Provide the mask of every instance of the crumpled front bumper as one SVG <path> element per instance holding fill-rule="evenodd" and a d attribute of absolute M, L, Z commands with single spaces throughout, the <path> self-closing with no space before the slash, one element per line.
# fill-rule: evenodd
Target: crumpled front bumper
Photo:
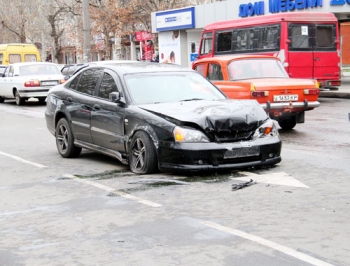
<path fill-rule="evenodd" d="M 233 143 L 189 143 L 159 142 L 158 153 L 159 169 L 162 171 L 199 171 L 225 169 L 236 169 L 257 166 L 273 165 L 281 162 L 281 156 L 280 156 L 282 144 L 279 136 L 262 138 L 254 141 L 248 141 Z M 232 152 L 237 149 L 241 150 L 237 156 L 231 156 Z M 260 152 L 250 154 L 249 150 L 257 150 Z M 244 148 L 248 151 L 245 155 Z M 230 156 L 226 157 L 228 153 Z"/>

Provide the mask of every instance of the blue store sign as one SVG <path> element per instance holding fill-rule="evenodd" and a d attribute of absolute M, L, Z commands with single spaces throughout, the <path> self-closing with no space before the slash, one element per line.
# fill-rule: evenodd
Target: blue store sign
<path fill-rule="evenodd" d="M 350 4 L 350 0 L 331 0 L 330 3 L 331 6 L 341 5 Z"/>
<path fill-rule="evenodd" d="M 322 0 L 269 0 L 269 9 L 270 13 L 287 12 L 285 11 L 301 10 L 305 9 L 318 7 L 322 7 Z"/>
<path fill-rule="evenodd" d="M 323 6 L 323 0 L 269 0 L 269 12 L 271 13 L 288 12 L 286 11 L 302 10 L 310 8 L 315 8 Z M 265 1 L 259 1 L 258 2 L 254 2 L 246 4 L 241 4 L 239 7 L 239 17 L 245 17 L 257 15 L 265 15 Z M 345 1 L 350 4 L 350 0 L 330 0 L 330 5 L 341 5 L 345 4 Z"/>
<path fill-rule="evenodd" d="M 195 16 L 194 7 L 190 7 L 188 8 L 187 8 L 162 12 L 157 12 L 156 15 L 156 30 L 160 32 L 163 31 L 168 31 L 184 29 L 195 28 Z"/>

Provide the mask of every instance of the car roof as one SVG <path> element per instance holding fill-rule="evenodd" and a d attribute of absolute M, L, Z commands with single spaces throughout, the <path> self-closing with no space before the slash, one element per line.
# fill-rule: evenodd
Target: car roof
<path fill-rule="evenodd" d="M 137 63 L 140 61 L 128 60 L 105 60 L 101 61 L 93 61 L 86 64 L 93 64 L 100 65 L 107 64 L 111 64 L 128 63 Z"/>
<path fill-rule="evenodd" d="M 135 63 L 140 61 L 124 60 L 104 60 L 102 61 L 93 61 L 85 63 L 67 64 L 64 65 L 64 67 L 77 66 L 81 66 L 98 65 L 108 64 L 121 63 L 128 63 L 133 62 Z"/>
<path fill-rule="evenodd" d="M 55 63 L 49 62 L 20 62 L 16 63 L 13 63 L 9 65 L 18 66 L 32 65 L 36 64 L 41 65 L 46 65 L 50 64 L 52 65 L 56 65 Z"/>
<path fill-rule="evenodd" d="M 66 68 L 74 67 L 72 73 L 70 70 L 65 73 L 66 76 L 70 77 L 81 71 L 86 68 L 92 66 L 101 65 L 116 64 L 135 63 L 139 62 L 140 61 L 124 60 L 105 60 L 101 61 L 94 61 L 86 63 L 79 63 L 75 64 L 67 65 L 61 69 L 61 72 Z"/>
<path fill-rule="evenodd" d="M 202 58 L 195 61 L 194 62 L 194 63 L 201 62 L 209 62 L 214 61 L 221 62 L 225 62 L 233 60 L 250 59 L 269 59 L 280 60 L 280 59 L 274 56 L 268 55 L 246 55 L 241 54 L 237 55 L 223 55 L 211 57 Z"/>
<path fill-rule="evenodd" d="M 87 69 L 95 67 L 103 67 L 111 69 L 121 74 L 136 73 L 143 73 L 166 72 L 171 72 L 175 71 L 188 72 L 195 72 L 195 71 L 187 67 L 183 67 L 179 65 L 172 64 L 168 64 L 149 62 L 142 62 L 136 61 L 134 62 L 130 61 L 129 63 L 125 64 L 125 62 L 121 63 L 116 63 L 118 62 L 103 64 L 93 65 L 85 69 Z"/>

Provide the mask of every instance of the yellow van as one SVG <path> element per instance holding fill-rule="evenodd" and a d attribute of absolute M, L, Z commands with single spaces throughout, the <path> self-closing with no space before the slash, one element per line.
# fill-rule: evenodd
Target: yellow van
<path fill-rule="evenodd" d="M 23 62 L 36 62 L 34 61 L 40 62 L 41 60 L 40 54 L 36 46 L 32 44 L 10 43 L 12 44 L 0 44 L 0 65 L 7 65 L 12 63 Z"/>

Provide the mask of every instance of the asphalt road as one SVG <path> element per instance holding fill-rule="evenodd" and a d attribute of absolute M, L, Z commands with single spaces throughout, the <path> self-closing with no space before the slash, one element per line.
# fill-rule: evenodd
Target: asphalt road
<path fill-rule="evenodd" d="M 349 99 L 320 98 L 321 106 L 307 113 L 305 124 L 298 124 L 294 130 L 280 133 L 283 142 L 282 153 L 282 162 L 275 167 L 266 169 L 243 169 L 239 171 L 185 175 L 162 174 L 143 176 L 133 175 L 127 168 L 112 158 L 86 151 L 77 159 L 62 159 L 57 152 L 54 138 L 46 128 L 43 111 L 45 107 L 34 102 L 21 108 L 8 101 L 0 106 L 0 265 L 246 265 L 284 265 L 343 265 L 350 265 L 350 182 Z M 232 190 L 232 185 L 252 180 L 257 183 L 238 190 Z"/>

